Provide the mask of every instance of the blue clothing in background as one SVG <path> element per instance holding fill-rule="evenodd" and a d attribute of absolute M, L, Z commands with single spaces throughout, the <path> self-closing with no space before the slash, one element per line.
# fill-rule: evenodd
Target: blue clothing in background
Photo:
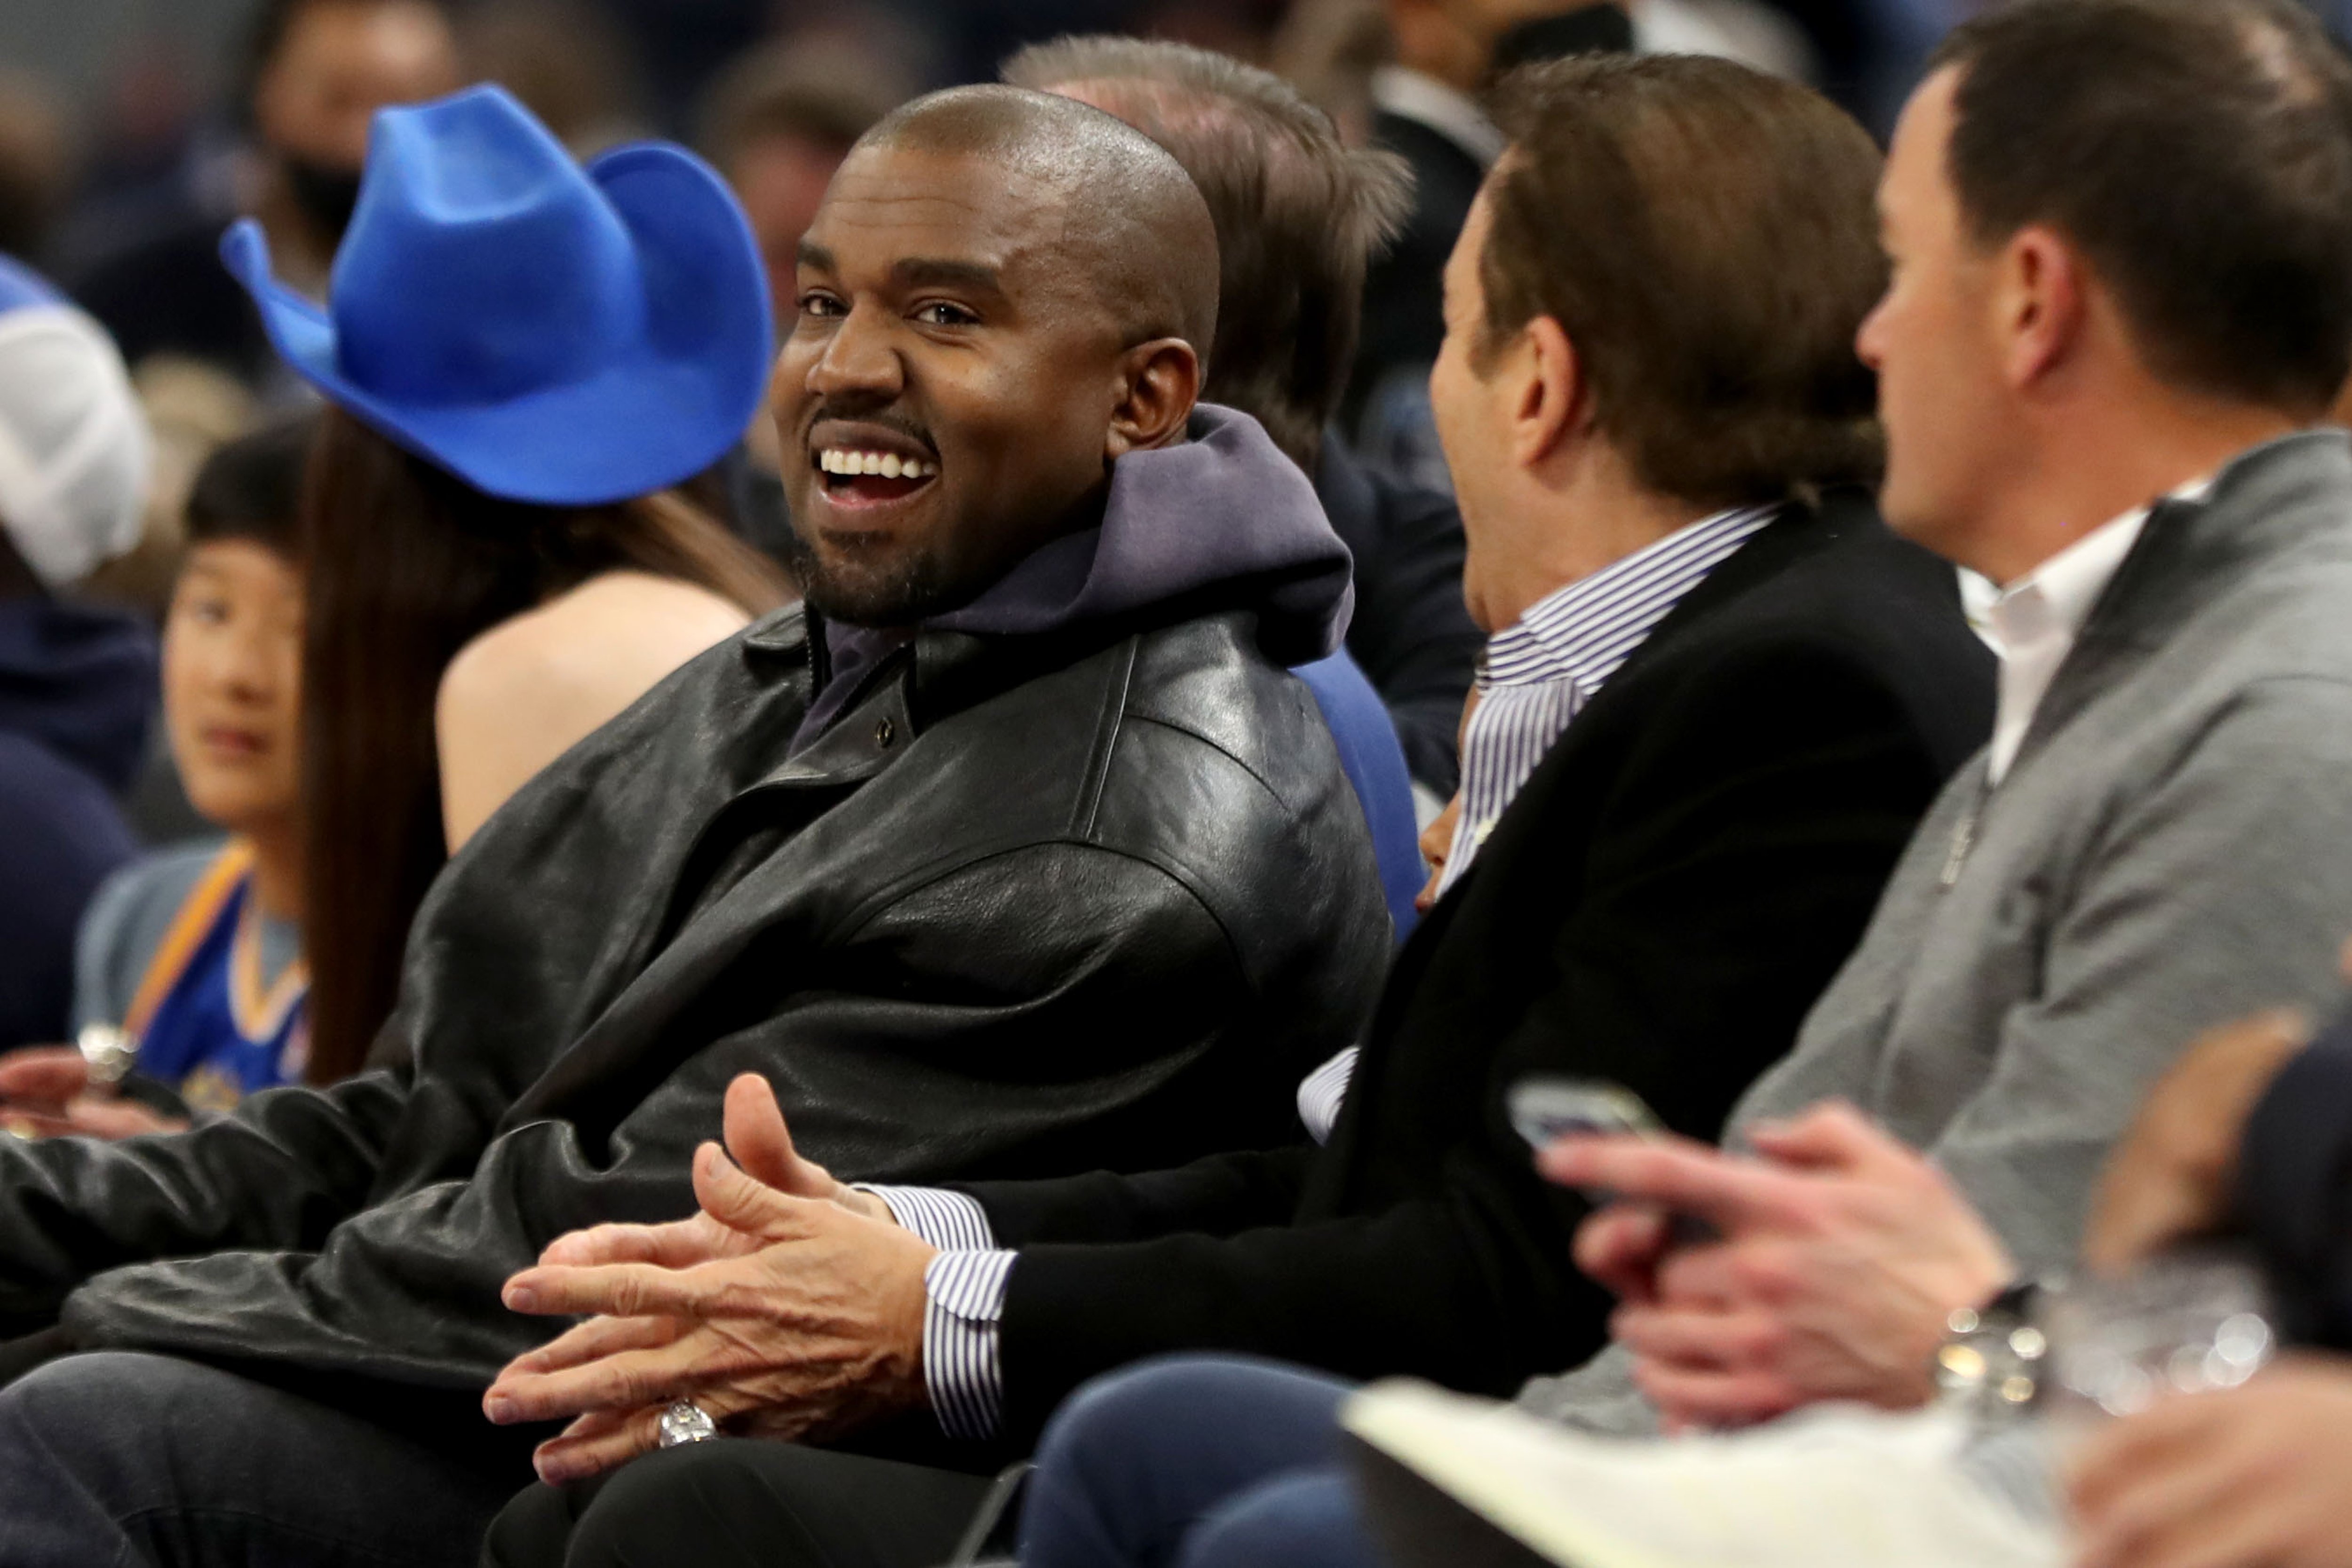
<path fill-rule="evenodd" d="M 0 601 L 0 1050 L 66 1040 L 74 977 L 74 937 L 85 905 L 108 874 L 131 856 L 137 847 L 116 802 L 139 764 L 158 685 L 157 656 L 152 637 L 129 615 L 28 596 Z"/>
<path fill-rule="evenodd" d="M 250 847 L 232 841 L 184 903 L 126 1022 L 138 1041 L 140 1072 L 174 1086 L 193 1109 L 225 1113 L 251 1092 L 300 1081 L 309 1057 L 304 1009 L 309 978 L 299 959 L 270 975 L 264 956 L 263 919 L 253 903 Z"/>
<path fill-rule="evenodd" d="M 1371 834 L 1384 897 L 1400 944 L 1418 922 L 1413 902 L 1425 880 L 1410 778 L 1399 738 L 1388 709 L 1361 670 L 1344 650 L 1294 671 L 1308 685 L 1334 737 L 1344 771 L 1361 805 Z"/>

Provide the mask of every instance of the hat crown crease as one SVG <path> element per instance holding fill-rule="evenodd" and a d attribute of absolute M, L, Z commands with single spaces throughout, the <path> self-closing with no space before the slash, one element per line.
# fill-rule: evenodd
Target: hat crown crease
<path fill-rule="evenodd" d="M 359 208 L 335 263 L 330 296 L 341 368 L 354 384 L 380 395 L 440 404 L 495 403 L 585 379 L 613 362 L 616 348 L 635 342 L 646 329 L 646 309 L 633 239 L 609 201 L 555 140 L 496 90 L 484 89 L 435 104 L 380 114 Z"/>

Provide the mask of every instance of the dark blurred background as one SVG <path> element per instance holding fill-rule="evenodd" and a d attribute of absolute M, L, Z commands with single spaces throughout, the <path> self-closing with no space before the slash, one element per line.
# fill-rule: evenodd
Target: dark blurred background
<path fill-rule="evenodd" d="M 1412 226 L 1374 280 L 1342 434 L 1377 465 L 1439 488 L 1447 483 L 1427 428 L 1423 379 L 1437 330 L 1435 271 L 1491 151 L 1475 95 L 1513 33 L 1593 7 L 1579 0 L 0 0 L 0 249 L 50 275 L 114 333 L 160 439 L 149 548 L 107 569 L 100 591 L 152 603 L 168 580 L 185 478 L 214 444 L 305 395 L 277 369 L 251 309 L 215 260 L 218 234 L 237 214 L 261 218 L 281 277 L 322 297 L 335 244 L 351 212 L 371 113 L 486 78 L 507 84 L 580 154 L 650 132 L 690 141 L 738 189 L 772 263 L 781 317 L 789 313 L 790 256 L 835 165 L 863 128 L 904 98 L 937 86 L 987 79 L 1018 45 L 1070 31 L 1124 30 L 1220 47 L 1286 74 L 1331 110 L 1348 134 L 1406 154 L 1423 191 Z M 1939 36 L 1980 0 L 1621 0 L 1633 48 L 1719 53 L 1817 84 L 1881 134 Z M 748 472 L 772 461 L 763 422 L 746 435 Z"/>

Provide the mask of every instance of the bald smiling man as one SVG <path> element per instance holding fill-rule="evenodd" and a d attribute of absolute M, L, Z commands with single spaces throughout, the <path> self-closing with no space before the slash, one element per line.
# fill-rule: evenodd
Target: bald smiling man
<path fill-rule="evenodd" d="M 499 1288 L 560 1235 L 603 1221 L 671 1221 L 695 1213 L 694 1153 L 747 1092 L 837 1176 L 883 1183 L 1150 1168 L 1295 1136 L 1294 1085 L 1363 1025 L 1391 939 L 1363 820 L 1310 695 L 1283 667 L 1328 653 L 1345 624 L 1349 562 L 1304 477 L 1251 420 L 1195 402 L 1215 314 L 1218 251 L 1202 197 L 1165 152 L 1120 122 L 1066 99 L 991 87 L 926 99 L 886 121 L 850 155 L 808 236 L 775 395 L 807 601 L 712 651 L 527 786 L 467 843 L 421 911 L 380 1071 L 330 1091 L 282 1090 L 193 1133 L 113 1145 L 0 1143 L 0 1317 L 15 1367 L 52 1357 L 0 1391 L 0 1559 L 12 1566 L 129 1562 L 469 1563 L 494 1509 L 530 1479 L 534 1429 L 492 1427 L 478 1404 L 497 1371 L 564 1326 L 502 1306 Z M 739 1151 L 763 1176 L 787 1180 L 794 1153 L 780 1143 Z M 898 1230 L 919 1319 L 929 1247 Z M 850 1397 L 803 1429 L 872 1414 Z"/>

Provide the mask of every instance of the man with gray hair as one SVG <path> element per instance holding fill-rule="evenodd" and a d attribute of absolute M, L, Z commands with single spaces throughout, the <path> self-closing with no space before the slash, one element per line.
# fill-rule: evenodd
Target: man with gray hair
<path fill-rule="evenodd" d="M 1456 730 L 1482 639 L 1461 596 L 1465 546 L 1459 510 L 1450 497 L 1412 486 L 1366 465 L 1328 432 L 1350 379 L 1369 266 L 1391 238 L 1410 203 L 1409 171 L 1394 154 L 1347 147 L 1329 119 L 1280 78 L 1219 53 L 1174 43 L 1110 36 L 1067 37 L 1022 50 L 1004 65 L 1006 81 L 1083 100 L 1135 126 L 1168 149 L 1202 190 L 1217 229 L 1221 251 L 1220 315 L 1204 396 L 1251 414 L 1315 482 L 1319 500 L 1353 558 L 1356 601 L 1346 645 L 1388 707 L 1415 782 L 1436 801 L 1451 796 L 1458 780 Z"/>

